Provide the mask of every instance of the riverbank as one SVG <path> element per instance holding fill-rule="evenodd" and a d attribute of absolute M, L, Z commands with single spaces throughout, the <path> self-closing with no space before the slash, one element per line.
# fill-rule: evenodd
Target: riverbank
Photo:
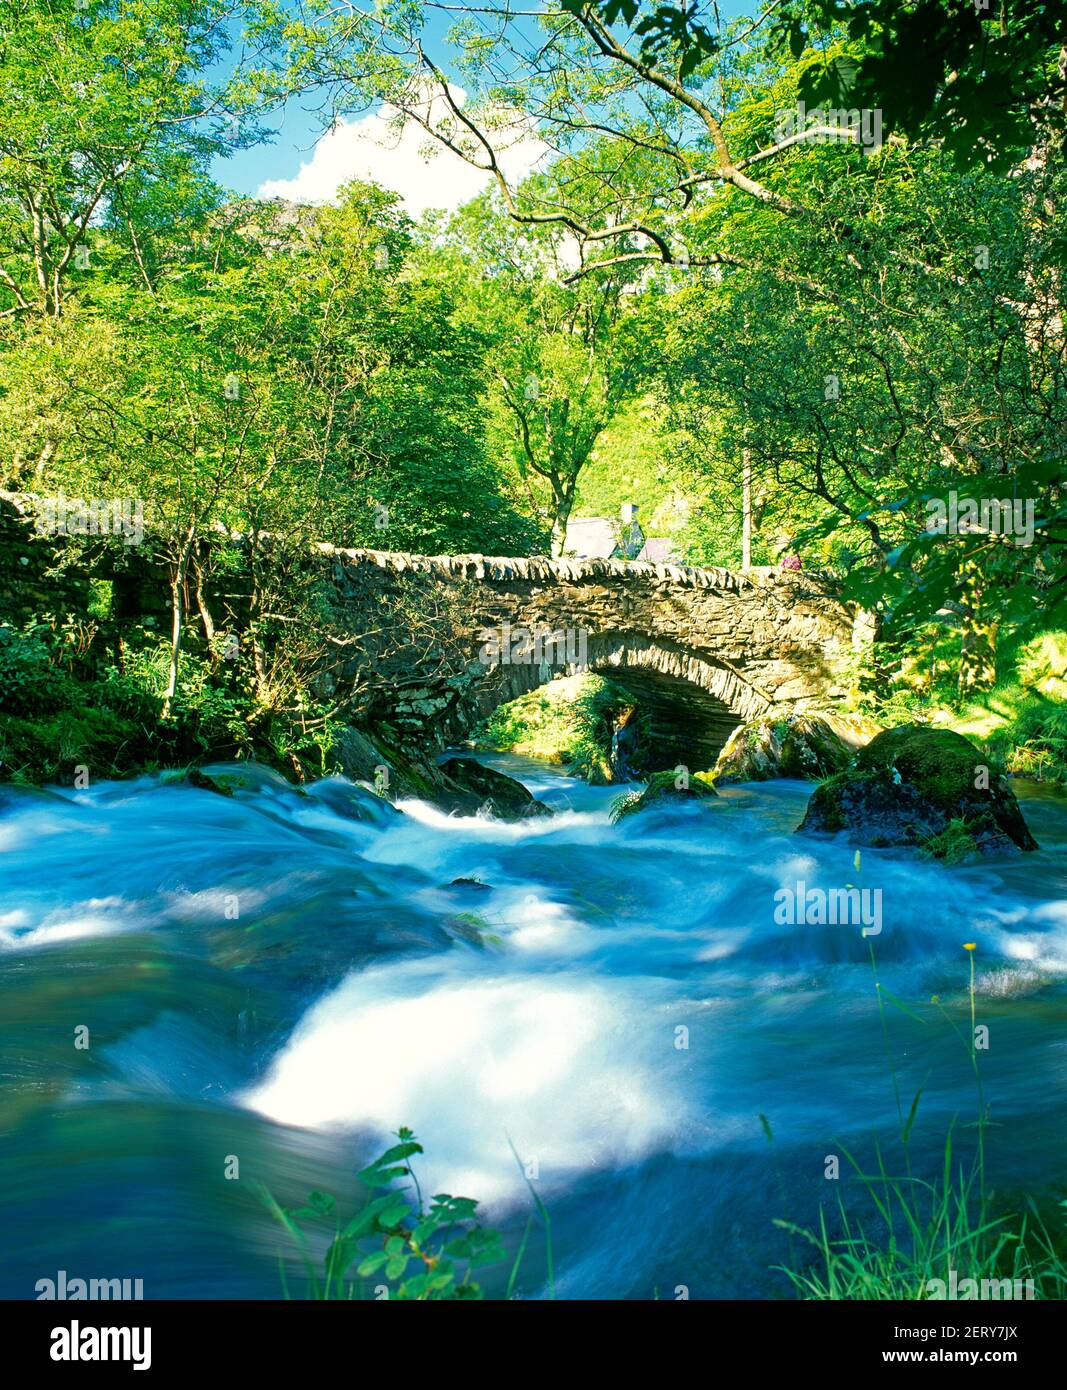
<path fill-rule="evenodd" d="M 150 630 L 130 632 L 111 662 L 82 660 L 75 632 L 43 623 L 20 630 L 0 623 L 0 781 L 21 785 L 75 784 L 187 769 L 227 759 L 253 759 L 299 785 L 336 771 L 373 785 L 384 778 L 383 794 L 425 796 L 445 807 L 465 809 L 462 791 L 441 775 L 434 757 L 404 748 L 388 726 L 352 726 L 309 692 L 304 707 L 284 714 L 265 708 L 225 665 L 208 653 L 186 652 L 181 679 L 167 718 L 161 716 L 167 644 Z M 625 691 L 603 677 L 589 674 L 559 678 L 495 711 L 472 737 L 473 748 L 542 758 L 595 786 L 660 771 L 648 717 Z M 1051 641 L 1016 674 L 964 706 L 916 696 L 853 700 L 855 726 L 872 736 L 878 728 L 917 722 L 955 730 L 971 740 L 997 769 L 1040 782 L 1067 786 L 1067 708 L 1057 683 L 1061 646 Z M 798 772 L 787 759 L 780 771 L 788 776 Z M 690 773 L 714 777 L 714 769 L 693 768 Z M 849 749 L 864 735 L 853 732 L 844 748 Z M 815 757 L 809 776 L 818 777 L 821 760 Z"/>

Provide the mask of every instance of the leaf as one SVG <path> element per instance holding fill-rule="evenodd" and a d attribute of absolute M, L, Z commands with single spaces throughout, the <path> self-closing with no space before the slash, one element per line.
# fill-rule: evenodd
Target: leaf
<path fill-rule="evenodd" d="M 373 1274 L 383 1266 L 389 1258 L 383 1250 L 367 1256 L 360 1264 L 356 1270 L 361 1277 L 368 1277 Z"/>
<path fill-rule="evenodd" d="M 920 1087 L 915 1094 L 902 1135 L 902 1139 L 906 1143 L 908 1139 L 917 1114 L 923 1087 Z"/>
<path fill-rule="evenodd" d="M 357 1252 L 356 1242 L 339 1235 L 329 1246 L 326 1255 L 326 1265 L 327 1279 L 330 1281 L 343 1278 L 344 1274 Z"/>
<path fill-rule="evenodd" d="M 378 1166 L 395 1163 L 399 1161 L 424 1152 L 422 1145 L 412 1140 L 393 1146 L 380 1156 L 372 1166 Z"/>
<path fill-rule="evenodd" d="M 395 1200 L 381 1212 L 378 1218 L 378 1225 L 390 1229 L 397 1227 L 410 1216 L 412 1210 L 407 1200 L 401 1197 Z"/>
<path fill-rule="evenodd" d="M 391 1209 L 397 1207 L 397 1198 L 395 1193 L 388 1193 L 383 1196 L 374 1199 L 352 1218 L 342 1231 L 342 1235 L 347 1238 L 355 1238 L 373 1229 L 380 1216 L 387 1213 L 391 1215 Z M 387 1225 L 396 1224 L 386 1220 Z M 407 1211 L 406 1202 L 403 1209 Z"/>
<path fill-rule="evenodd" d="M 367 1168 L 359 1171 L 357 1175 L 364 1184 L 373 1187 L 387 1187 L 397 1178 L 407 1176 L 408 1172 L 406 1168 L 396 1167 L 382 1169 L 376 1165 L 372 1165 Z"/>

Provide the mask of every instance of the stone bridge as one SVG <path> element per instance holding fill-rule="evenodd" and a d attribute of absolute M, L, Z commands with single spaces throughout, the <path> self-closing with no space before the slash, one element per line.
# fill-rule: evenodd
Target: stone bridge
<path fill-rule="evenodd" d="M 464 739 L 493 709 L 561 675 L 586 670 L 607 675 L 652 717 L 664 762 L 709 767 L 732 728 L 746 719 L 823 707 L 843 693 L 843 669 L 852 644 L 852 618 L 812 576 L 770 570 L 732 571 L 621 561 L 414 555 L 322 545 L 315 546 L 306 576 L 323 595 L 320 638 L 332 655 L 324 693 L 345 704 L 356 724 L 385 726 L 391 741 L 423 758 Z M 34 521 L 37 499 L 0 493 L 0 612 L 19 622 L 41 611 L 85 613 L 93 576 L 113 584 L 113 623 L 144 621 L 163 633 L 169 624 L 167 575 L 151 537 L 132 549 L 121 541 L 39 535 Z M 222 566 L 208 593 L 218 629 L 242 632 L 250 620 L 241 564 Z M 240 536 L 210 542 L 244 548 Z M 191 617 L 194 594 L 185 594 Z"/>
<path fill-rule="evenodd" d="M 843 669 L 853 641 L 853 618 L 809 575 L 769 570 L 732 571 L 612 560 L 550 560 L 542 558 L 434 557 L 320 546 L 338 634 L 381 634 L 381 640 L 361 640 L 342 677 L 367 686 L 362 716 L 389 727 L 401 744 L 426 755 L 464 739 L 494 708 L 563 674 L 587 670 L 605 675 L 625 690 L 665 736 L 664 760 L 709 767 L 732 729 L 745 720 L 825 707 L 844 693 Z"/>

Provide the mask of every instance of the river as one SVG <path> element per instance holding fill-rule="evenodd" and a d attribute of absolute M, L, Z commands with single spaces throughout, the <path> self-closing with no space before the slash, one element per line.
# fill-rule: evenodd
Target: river
<path fill-rule="evenodd" d="M 778 1216 L 805 1225 L 863 1197 L 844 1150 L 872 1159 L 875 1136 L 892 1150 L 898 1112 L 874 980 L 911 1011 L 886 1005 L 889 1049 L 904 1107 L 924 1088 L 912 1141 L 918 1168 L 936 1164 L 953 1117 L 965 1152 L 977 1106 L 971 1061 L 952 1026 L 969 1027 L 967 942 L 976 943 L 977 1017 L 990 1033 L 982 1058 L 991 1180 L 1005 1192 L 1044 1192 L 1061 1179 L 1067 1069 L 1067 800 L 1031 785 L 1019 794 L 1042 851 L 953 869 L 894 852 L 865 850 L 857 870 L 849 845 L 794 835 L 811 785 L 786 781 L 730 788 L 710 804 L 671 804 L 611 824 L 608 811 L 620 788 L 589 788 L 540 763 L 495 754 L 484 760 L 520 779 L 557 814 L 516 824 L 448 816 L 420 801 L 393 808 L 337 777 L 297 790 L 265 770 L 233 765 L 243 784 L 231 797 L 151 777 L 75 790 L 0 791 L 1 1295 L 32 1298 L 40 1278 L 142 1278 L 146 1297 L 278 1297 L 281 1236 L 256 1193 L 262 1182 L 287 1206 L 317 1187 L 352 1203 L 355 1171 L 407 1124 L 427 1150 L 417 1169 L 424 1190 L 476 1197 L 512 1242 L 531 1206 L 520 1158 L 551 1215 L 558 1298 L 785 1297 L 790 1289 L 775 1266 L 791 1256 Z M 798 884 L 878 888 L 880 931 L 864 939 L 856 926 L 778 924 L 775 891 Z M 535 1241 L 518 1280 L 522 1297 L 545 1296 L 545 1260 Z M 830 1154 L 841 1156 L 841 1179 L 825 1177 Z"/>

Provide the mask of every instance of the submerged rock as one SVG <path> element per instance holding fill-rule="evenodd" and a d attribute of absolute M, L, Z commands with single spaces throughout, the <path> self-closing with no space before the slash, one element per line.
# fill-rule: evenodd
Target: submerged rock
<path fill-rule="evenodd" d="M 306 794 L 309 799 L 325 805 L 336 815 L 342 818 L 376 826 L 387 826 L 400 814 L 390 802 L 367 787 L 355 785 L 341 775 L 332 775 L 316 781 L 309 786 Z"/>
<path fill-rule="evenodd" d="M 163 783 L 182 782 L 201 790 L 206 790 L 231 798 L 238 793 L 257 793 L 265 790 L 302 795 L 303 789 L 296 787 L 275 770 L 250 758 L 239 762 L 218 763 L 165 773 L 160 778 Z"/>
<path fill-rule="evenodd" d="M 851 841 L 874 847 L 916 846 L 934 857 L 956 861 L 972 853 L 1037 848 L 1007 780 L 988 767 L 983 754 L 963 736 L 948 730 L 910 725 L 885 731 L 860 750 L 850 767 L 828 778 L 813 793 L 798 831 L 833 833 L 846 831 Z"/>
<path fill-rule="evenodd" d="M 438 765 L 437 770 L 445 784 L 434 795 L 435 802 L 446 809 L 455 810 L 468 814 L 481 812 L 503 820 L 515 820 L 535 816 L 552 815 L 551 809 L 535 799 L 525 786 L 505 774 L 471 759 L 452 757 Z"/>
<path fill-rule="evenodd" d="M 857 750 L 881 732 L 880 726 L 860 716 L 831 714 L 794 714 L 776 719 L 758 719 L 740 726 L 731 734 L 716 763 L 714 773 L 716 781 L 723 783 L 757 781 L 779 778 L 822 779 L 848 767 Z"/>

